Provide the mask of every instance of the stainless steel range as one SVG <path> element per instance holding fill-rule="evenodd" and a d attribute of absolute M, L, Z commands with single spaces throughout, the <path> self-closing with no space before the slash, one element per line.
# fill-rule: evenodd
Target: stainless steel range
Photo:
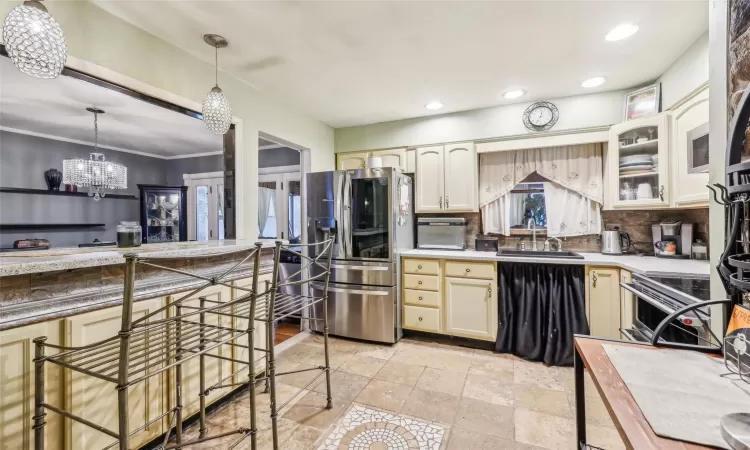
<path fill-rule="evenodd" d="M 307 175 L 308 242 L 318 242 L 334 237 L 334 245 L 328 296 L 328 320 L 330 334 L 380 342 L 394 343 L 402 337 L 400 291 L 400 252 L 414 248 L 414 233 L 411 178 L 392 168 L 368 169 L 311 173 Z M 316 317 L 322 317 L 322 303 L 311 313 Z M 323 283 L 312 283 L 312 290 L 324 290 Z M 322 331 L 322 325 L 314 321 L 313 330 Z"/>

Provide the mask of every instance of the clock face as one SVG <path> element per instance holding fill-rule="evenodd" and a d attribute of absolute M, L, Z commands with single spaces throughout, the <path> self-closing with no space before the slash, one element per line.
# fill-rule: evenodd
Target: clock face
<path fill-rule="evenodd" d="M 557 121 L 559 117 L 559 113 L 557 108 L 554 104 L 547 102 L 538 102 L 529 106 L 524 113 L 523 118 L 524 125 L 529 129 L 533 131 L 544 131 L 550 129 Z"/>

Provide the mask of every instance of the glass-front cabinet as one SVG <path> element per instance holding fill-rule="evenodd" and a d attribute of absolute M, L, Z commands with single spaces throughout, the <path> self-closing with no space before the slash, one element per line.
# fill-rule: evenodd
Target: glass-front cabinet
<path fill-rule="evenodd" d="M 666 207 L 670 205 L 669 156 L 668 113 L 661 113 L 611 126 L 608 150 L 608 169 L 610 194 L 613 200 L 612 204 L 614 208 L 647 207 Z"/>
<path fill-rule="evenodd" d="M 177 186 L 147 185 L 139 184 L 142 234 L 143 243 L 154 243 L 187 241 L 187 186 Z"/>

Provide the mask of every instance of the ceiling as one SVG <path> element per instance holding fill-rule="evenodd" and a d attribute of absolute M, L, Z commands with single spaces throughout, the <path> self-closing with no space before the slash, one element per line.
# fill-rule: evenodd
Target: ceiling
<path fill-rule="evenodd" d="M 9 58 L 0 56 L 0 129 L 29 133 L 52 138 L 93 143 L 93 114 L 85 110 L 88 106 L 103 109 L 106 113 L 99 116 L 99 142 L 101 146 L 115 150 L 122 150 L 166 158 L 222 152 L 223 146 L 222 137 L 208 132 L 200 119 L 166 109 L 92 83 L 63 75 L 52 80 L 34 78 L 21 73 L 13 65 Z"/>
<path fill-rule="evenodd" d="M 231 44 L 220 52 L 220 67 L 237 77 L 336 128 L 520 102 L 632 87 L 654 80 L 708 29 L 708 1 L 405 1 L 266 1 L 176 1 L 154 2 L 97 0 L 95 4 L 143 29 L 213 64 L 214 51 L 202 42 L 203 33 L 221 33 Z M 625 41 L 605 42 L 604 35 L 618 24 L 628 21 L 639 25 L 641 31 Z M 513 88 L 527 89 L 529 95 L 513 101 L 501 99 L 498 94 Z M 596 89 L 581 88 L 581 81 L 594 76 L 605 76 L 608 82 Z M 446 107 L 436 112 L 424 110 L 424 104 L 439 99 Z"/>

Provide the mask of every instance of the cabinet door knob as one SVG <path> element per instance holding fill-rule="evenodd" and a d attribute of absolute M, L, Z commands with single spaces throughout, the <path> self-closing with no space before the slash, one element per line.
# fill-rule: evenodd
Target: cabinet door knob
<path fill-rule="evenodd" d="M 441 210 L 442 208 L 442 195 L 439 199 L 439 206 Z"/>
<path fill-rule="evenodd" d="M 422 281 L 418 281 L 418 284 L 421 285 L 424 283 Z"/>
<path fill-rule="evenodd" d="M 420 296 L 419 299 L 420 301 L 423 300 L 423 297 Z"/>
<path fill-rule="evenodd" d="M 659 193 L 660 199 L 662 201 L 664 201 L 664 185 L 661 185 Z"/>
<path fill-rule="evenodd" d="M 468 274 L 470 272 L 470 268 L 467 268 L 466 271 Z"/>
<path fill-rule="evenodd" d="M 418 320 L 420 321 L 423 321 L 423 318 L 421 317 L 420 316 Z"/>
<path fill-rule="evenodd" d="M 592 276 L 592 286 L 595 287 L 596 287 L 597 282 L 598 278 L 595 271 L 594 273 L 593 271 Z"/>
<path fill-rule="evenodd" d="M 449 199 L 446 195 L 446 199 L 445 201 L 446 205 L 446 209 L 449 208 Z"/>
<path fill-rule="evenodd" d="M 420 265 L 418 265 L 418 269 L 422 269 L 422 266 Z"/>

